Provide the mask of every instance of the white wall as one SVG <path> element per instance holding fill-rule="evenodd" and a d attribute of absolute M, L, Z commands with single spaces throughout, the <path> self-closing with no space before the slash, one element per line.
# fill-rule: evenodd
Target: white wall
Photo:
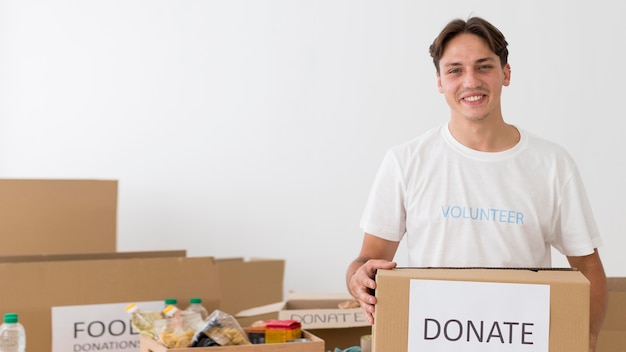
<path fill-rule="evenodd" d="M 434 71 L 427 48 L 447 20 L 472 14 L 487 18 L 502 29 L 509 41 L 512 85 L 504 90 L 504 112 L 506 120 L 564 145 L 578 162 L 606 244 L 601 251 L 609 276 L 626 276 L 623 203 L 626 178 L 623 135 L 626 29 L 626 4 L 610 0 L 586 1 L 375 1 L 371 0 L 199 1 L 123 0 L 118 1 L 0 0 L 0 178 L 94 178 L 119 180 L 118 251 L 186 249 L 190 256 L 204 255 L 284 258 L 287 262 L 285 289 L 300 291 L 343 291 L 345 266 L 357 255 L 362 235 L 358 222 L 374 175 L 385 150 L 447 120 L 449 110 L 436 90 Z M 405 250 L 399 251 L 398 262 L 404 263 Z M 566 265 L 560 256 L 554 264 Z"/>

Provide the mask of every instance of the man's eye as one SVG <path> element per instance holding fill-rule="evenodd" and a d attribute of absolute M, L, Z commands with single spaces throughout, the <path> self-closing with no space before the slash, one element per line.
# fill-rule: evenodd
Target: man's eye
<path fill-rule="evenodd" d="M 459 69 L 452 69 L 447 72 L 450 74 L 457 74 L 461 72 L 461 70 Z"/>
<path fill-rule="evenodd" d="M 481 65 L 480 67 L 479 65 L 479 70 L 487 70 L 492 68 L 492 66 L 490 65 Z"/>

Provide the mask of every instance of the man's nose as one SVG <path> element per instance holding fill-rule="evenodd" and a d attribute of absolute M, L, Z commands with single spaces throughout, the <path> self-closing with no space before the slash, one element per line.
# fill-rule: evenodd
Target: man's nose
<path fill-rule="evenodd" d="M 468 88 L 476 88 L 480 86 L 481 82 L 479 78 L 477 73 L 473 71 L 466 71 L 464 78 L 464 85 Z"/>

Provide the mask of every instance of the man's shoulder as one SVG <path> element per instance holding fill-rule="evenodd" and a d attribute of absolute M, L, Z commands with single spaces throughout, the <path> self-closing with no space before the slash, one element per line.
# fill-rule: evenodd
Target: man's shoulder
<path fill-rule="evenodd" d="M 568 154 L 567 150 L 563 146 L 557 142 L 549 139 L 545 137 L 532 132 L 526 130 L 520 129 L 521 133 L 525 135 L 528 140 L 529 147 L 545 152 L 552 152 L 558 154 Z"/>
<path fill-rule="evenodd" d="M 394 146 L 390 150 L 393 152 L 401 152 L 416 151 L 422 148 L 427 148 L 438 143 L 442 142 L 441 128 L 444 126 L 438 126 L 429 129 L 417 136 L 409 140 Z"/>

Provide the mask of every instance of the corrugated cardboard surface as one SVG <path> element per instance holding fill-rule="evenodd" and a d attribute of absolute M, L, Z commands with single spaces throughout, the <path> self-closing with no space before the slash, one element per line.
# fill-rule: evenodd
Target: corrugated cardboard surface
<path fill-rule="evenodd" d="M 127 253 L 121 254 L 111 253 L 106 260 L 100 254 L 98 259 L 82 259 L 72 260 L 71 255 L 63 256 L 63 260 L 53 261 L 32 260 L 23 262 L 16 261 L 13 257 L 11 262 L 0 263 L 0 282 L 4 283 L 0 295 L 0 312 L 14 311 L 19 313 L 21 322 L 27 331 L 29 351 L 51 351 L 51 306 L 63 306 L 162 300 L 166 297 L 176 297 L 182 301 L 194 297 L 201 297 L 205 306 L 212 311 L 219 306 L 219 287 L 217 270 L 214 259 L 210 257 L 187 258 L 178 256 L 168 257 L 158 253 L 156 257 L 150 257 L 150 252 L 138 252 L 133 258 Z"/>
<path fill-rule="evenodd" d="M 608 286 L 609 294 L 607 314 L 598 341 L 597 352 L 626 352 L 626 277 L 611 277 L 606 280 L 608 280 Z"/>
<path fill-rule="evenodd" d="M 0 255 L 56 254 L 112 252 L 116 251 L 117 220 L 117 200 L 118 182 L 113 180 L 53 180 L 31 179 L 0 179 L 0 235 L 3 239 L 0 248 Z"/>
<path fill-rule="evenodd" d="M 588 352 L 589 310 L 589 282 L 580 272 L 567 270 L 526 270 L 504 269 L 433 269 L 399 268 L 391 270 L 379 270 L 376 278 L 377 284 L 376 296 L 378 300 L 376 307 L 376 321 L 373 327 L 373 335 L 372 350 L 376 352 L 397 351 L 406 350 L 408 342 L 408 317 L 409 287 L 411 279 L 521 283 L 550 284 L 550 352 Z"/>
<path fill-rule="evenodd" d="M 221 292 L 220 310 L 233 315 L 242 310 L 253 307 L 283 300 L 283 292 L 284 270 L 285 264 L 284 260 L 255 258 L 248 260 L 241 258 L 221 258 L 216 261 L 219 277 Z"/>
<path fill-rule="evenodd" d="M 304 342 L 274 343 L 272 344 L 257 344 L 233 346 L 195 348 L 167 349 L 154 340 L 144 336 L 140 336 L 140 352 L 325 352 L 325 341 L 313 334 L 305 330 L 302 336 L 312 341 Z"/>

